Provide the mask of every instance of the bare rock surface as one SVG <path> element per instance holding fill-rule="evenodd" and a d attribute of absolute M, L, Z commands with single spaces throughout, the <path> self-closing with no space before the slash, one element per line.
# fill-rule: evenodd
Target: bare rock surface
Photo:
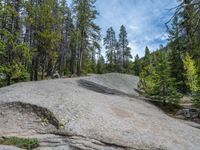
<path fill-rule="evenodd" d="M 97 75 L 96 75 L 84 78 L 84 79 L 79 80 L 80 85 L 89 89 L 95 91 L 106 94 L 120 95 L 137 96 L 138 96 L 138 93 L 136 92 L 137 86 L 139 79 L 138 77 L 130 75 L 126 75 L 117 73 L 109 73 L 111 74 Z"/>
<path fill-rule="evenodd" d="M 156 107 L 140 99 L 138 94 L 134 90 L 137 86 L 138 78 L 133 76 L 113 73 L 115 74 L 97 75 L 87 77 L 68 79 L 61 79 L 22 83 L 17 84 L 0 89 L 0 136 L 12 136 L 36 138 L 40 141 L 40 146 L 37 150 L 75 150 L 79 149 L 88 150 L 99 150 L 148 149 L 154 150 L 158 149 L 181 150 L 196 150 L 200 149 L 200 130 L 182 121 L 169 117 Z M 135 95 L 135 97 L 129 97 L 129 95 Z M 0 150 L 4 147 L 0 146 Z"/>
<path fill-rule="evenodd" d="M 1 145 L 0 148 L 0 150 L 22 150 L 24 149 L 17 148 L 13 146 Z"/>

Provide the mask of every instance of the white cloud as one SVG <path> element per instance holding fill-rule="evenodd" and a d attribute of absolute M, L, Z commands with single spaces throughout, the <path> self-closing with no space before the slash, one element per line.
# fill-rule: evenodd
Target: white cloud
<path fill-rule="evenodd" d="M 135 31 L 139 30 L 139 27 L 135 25 L 128 25 L 127 27 L 131 30 Z"/>
<path fill-rule="evenodd" d="M 122 24 L 126 26 L 130 43 L 130 47 L 134 50 L 132 50 L 134 56 L 137 52 L 140 56 L 144 56 L 144 52 L 145 46 L 148 46 L 152 51 L 158 48 L 160 44 L 165 44 L 167 37 L 165 26 L 165 22 L 170 18 L 170 13 L 167 9 L 176 6 L 176 0 L 108 0 L 97 0 L 97 5 L 96 3 L 97 8 L 100 13 L 99 17 L 96 22 L 101 26 L 103 35 L 104 38 L 107 29 L 111 26 L 114 28 L 117 34 L 119 33 L 119 29 Z"/>
<path fill-rule="evenodd" d="M 129 47 L 131 48 L 131 53 L 133 57 L 134 60 L 134 57 L 138 54 L 141 58 L 143 56 L 142 47 L 139 46 L 141 45 L 139 45 L 133 41 L 129 43 Z"/>

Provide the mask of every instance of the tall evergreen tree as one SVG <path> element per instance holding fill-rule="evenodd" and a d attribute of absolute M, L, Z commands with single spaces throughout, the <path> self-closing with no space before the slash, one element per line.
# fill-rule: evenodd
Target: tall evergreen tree
<path fill-rule="evenodd" d="M 145 54 L 143 58 L 142 59 L 142 69 L 143 69 L 151 63 L 151 58 L 152 60 L 151 56 L 152 58 L 150 51 L 148 47 L 146 45 L 145 50 Z"/>
<path fill-rule="evenodd" d="M 141 61 L 138 55 L 138 53 L 135 57 L 134 66 L 133 65 L 134 73 L 136 76 L 139 76 L 142 70 L 142 66 Z"/>
<path fill-rule="evenodd" d="M 111 71 L 114 71 L 115 69 L 115 64 L 116 66 L 115 61 L 117 52 L 116 51 L 117 42 L 115 34 L 115 32 L 111 26 L 107 31 L 106 37 L 104 39 L 104 44 L 107 51 L 106 52 L 107 59 L 109 63 L 109 67 Z"/>
<path fill-rule="evenodd" d="M 97 72 L 98 74 L 102 74 L 105 73 L 105 61 L 103 56 L 102 55 L 98 58 L 97 67 Z"/>
<path fill-rule="evenodd" d="M 119 58 L 119 64 L 121 64 L 124 69 L 128 69 L 129 59 L 133 57 L 132 56 L 130 51 L 131 49 L 127 46 L 129 45 L 127 33 L 126 29 L 124 25 L 123 24 L 120 28 L 119 41 L 119 52 L 118 52 L 120 57 Z"/>
<path fill-rule="evenodd" d="M 180 31 L 179 23 L 180 23 L 177 16 L 173 18 L 173 21 L 171 25 L 171 29 L 169 31 L 168 29 L 170 43 L 169 46 L 171 52 L 170 53 L 171 72 L 171 76 L 175 78 L 176 80 L 177 85 L 180 92 L 184 92 L 186 91 L 186 87 L 184 79 L 184 75 L 183 74 L 184 68 L 182 58 L 184 54 L 184 51 L 182 45 L 183 45 L 182 41 L 183 42 L 180 36 Z"/>
<path fill-rule="evenodd" d="M 100 29 L 94 22 L 98 13 L 95 7 L 95 0 L 72 0 L 73 12 L 68 6 L 66 0 L 50 0 L 46 1 L 40 0 L 19 1 L 15 0 L 0 0 L 0 64 L 1 62 L 0 73 L 2 85 L 14 83 L 15 81 L 27 78 L 28 71 L 30 74 L 30 80 L 38 80 L 43 79 L 46 77 L 52 77 L 55 72 L 58 72 L 61 76 L 66 75 L 69 71 L 72 75 L 76 72 L 80 76 L 82 72 L 96 72 L 96 54 L 100 49 L 99 43 L 101 39 L 100 34 Z M 91 67 L 92 69 L 87 69 Z"/>
<path fill-rule="evenodd" d="M 198 80 L 197 69 L 195 63 L 192 59 L 188 53 L 186 53 L 186 55 L 183 61 L 184 63 L 185 75 L 186 81 L 186 85 L 187 85 L 189 90 L 193 93 L 194 93 L 198 92 L 199 88 L 198 84 Z"/>
<path fill-rule="evenodd" d="M 125 62 L 124 66 L 125 68 L 125 72 L 129 72 L 130 66 L 130 59 L 132 59 L 133 58 L 131 52 L 131 48 L 129 47 L 127 47 L 124 54 L 125 58 Z"/>
<path fill-rule="evenodd" d="M 140 75 L 140 88 L 144 90 L 146 94 L 154 99 L 159 100 L 161 100 L 164 105 L 168 104 L 166 103 L 170 103 L 177 104 L 179 101 L 180 96 L 178 93 L 176 89 L 176 86 L 173 79 L 170 74 L 171 73 L 170 68 L 170 66 L 167 53 L 163 52 L 157 52 L 157 62 L 152 62 L 152 59 L 150 62 L 143 70 Z"/>
<path fill-rule="evenodd" d="M 146 45 L 145 50 L 144 63 L 146 64 L 150 63 L 150 51 L 148 47 Z"/>
<path fill-rule="evenodd" d="M 200 88 L 198 78 L 197 69 L 196 65 L 194 61 L 189 54 L 190 53 L 186 53 L 186 55 L 183 61 L 184 63 L 185 74 L 184 74 L 185 76 L 186 84 L 189 90 L 192 95 L 193 100 L 194 104 L 198 107 L 200 107 L 200 97 L 198 93 L 200 90 Z"/>
<path fill-rule="evenodd" d="M 56 0 L 51 0 L 47 1 L 27 1 L 26 4 L 26 8 L 28 16 L 27 16 L 26 20 L 27 25 L 31 28 L 30 35 L 31 36 L 30 47 L 32 49 L 33 55 L 32 65 L 31 70 L 32 70 L 31 75 L 31 80 L 38 80 L 38 76 L 40 72 L 40 76 L 42 80 L 43 79 L 46 72 L 46 76 L 52 76 L 55 71 L 56 65 L 57 60 L 58 56 L 57 52 L 61 35 L 59 31 L 58 24 L 57 11 L 58 13 L 58 4 Z"/>
<path fill-rule="evenodd" d="M 140 79 L 139 84 L 138 83 L 139 88 L 143 90 L 147 96 L 149 96 L 154 95 L 156 84 L 156 80 L 158 77 L 157 78 L 158 74 L 156 72 L 155 65 L 154 67 L 153 62 L 150 62 L 149 64 L 142 68 L 142 70 L 139 75 Z"/>
<path fill-rule="evenodd" d="M 58 55 L 58 60 L 57 67 L 58 65 L 59 74 L 62 76 L 66 75 L 66 73 L 72 70 L 70 64 L 72 63 L 73 65 L 75 60 L 74 51 L 75 51 L 72 45 L 72 34 L 74 30 L 73 20 L 72 17 L 72 13 L 66 1 L 67 0 L 61 0 L 59 3 L 58 15 L 59 21 L 59 26 L 58 26 L 61 33 L 61 37 L 59 45 Z"/>
<path fill-rule="evenodd" d="M 158 56 L 158 64 L 156 65 L 156 69 L 158 76 L 157 82 L 156 85 L 156 91 L 158 91 L 158 94 L 161 98 L 163 102 L 163 104 L 170 103 L 178 103 L 180 98 L 176 88 L 176 85 L 174 81 L 174 78 L 171 77 L 171 68 L 170 66 L 168 54 L 164 52 L 161 52 Z"/>
<path fill-rule="evenodd" d="M 180 0 L 180 5 L 178 6 L 176 11 L 174 15 L 171 20 L 171 24 L 169 29 L 168 27 L 169 34 L 171 53 L 172 70 L 172 74 L 176 79 L 179 85 L 179 90 L 182 92 L 186 92 L 186 88 L 185 79 L 183 73 L 184 70 L 183 61 L 182 61 L 187 52 L 194 58 L 198 65 L 198 67 L 200 63 L 199 54 L 199 43 L 198 41 L 199 37 L 197 29 L 199 25 L 199 21 L 198 20 L 200 19 L 198 11 L 198 7 L 199 3 L 198 3 L 194 0 Z"/>
<path fill-rule="evenodd" d="M 92 47 L 98 46 L 99 35 L 100 29 L 95 23 L 94 20 L 95 20 L 98 13 L 94 5 L 96 1 L 94 0 L 73 0 L 74 10 L 76 11 L 76 15 L 75 19 L 76 23 L 76 35 L 77 39 L 76 43 L 77 59 L 77 75 L 79 76 L 81 75 L 81 71 L 84 64 L 83 63 L 84 60 L 83 60 L 85 57 L 86 59 L 89 54 L 89 49 Z"/>
<path fill-rule="evenodd" d="M 22 2 L 18 1 L 8 0 L 10 1 L 1 1 L 0 4 L 0 21 L 1 19 L 0 26 L 0 65 L 1 63 L 0 70 L 0 77 L 1 75 L 0 82 L 0 86 L 5 84 L 8 85 L 18 81 L 22 81 L 27 79 L 27 65 L 29 61 L 30 58 L 29 51 L 26 44 L 20 42 L 20 21 L 21 23 L 20 17 L 21 3 Z"/>

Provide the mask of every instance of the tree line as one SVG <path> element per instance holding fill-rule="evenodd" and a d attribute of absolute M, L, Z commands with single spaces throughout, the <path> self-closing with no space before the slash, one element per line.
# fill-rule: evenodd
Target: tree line
<path fill-rule="evenodd" d="M 119 39 L 119 40 L 116 39 L 115 32 L 113 28 L 111 26 L 107 31 L 107 33 L 105 38 L 104 39 L 104 43 L 106 50 L 106 55 L 108 62 L 108 70 L 113 71 L 122 72 L 126 73 L 130 71 L 130 61 L 132 58 L 131 51 L 131 47 L 130 49 L 129 45 L 126 28 L 123 24 L 120 28 Z"/>
<path fill-rule="evenodd" d="M 180 98 L 182 94 L 190 93 L 193 98 L 194 103 L 200 106 L 200 47 L 200 12 L 200 0 L 179 0 L 178 3 L 179 3 L 177 7 L 170 9 L 175 12 L 171 18 L 166 24 L 169 37 L 169 42 L 166 47 L 162 47 L 156 51 L 150 54 L 147 47 L 145 54 L 145 57 L 141 59 L 136 55 L 134 69 L 137 75 L 140 75 L 140 82 L 139 84 L 140 88 L 144 90 L 147 95 L 163 102 L 163 104 L 170 103 L 178 103 Z"/>
<path fill-rule="evenodd" d="M 71 76 L 75 75 L 80 76 L 89 73 L 101 73 L 114 71 L 127 72 L 129 63 L 129 58 L 131 58 L 130 49 L 128 46 L 127 32 L 124 26 L 121 27 L 119 42 L 115 39 L 114 30 L 110 28 L 104 41 L 107 51 L 107 62 L 101 53 L 101 28 L 94 22 L 99 13 L 97 11 L 95 5 L 95 0 L 72 0 L 71 8 L 65 0 L 1 0 L 0 3 L 0 81 L 0 86 L 9 85 L 16 82 L 31 80 L 31 81 L 35 81 L 53 77 L 56 72 L 61 76 Z"/>
<path fill-rule="evenodd" d="M 41 80 L 45 78 L 50 77 L 57 71 L 60 75 L 64 75 L 68 72 L 75 73 L 80 77 L 82 70 L 86 68 L 86 62 L 90 59 L 92 52 L 99 48 L 98 40 L 100 40 L 100 28 L 93 22 L 98 14 L 94 5 L 95 1 L 91 0 L 73 0 L 73 5 L 71 9 L 68 6 L 65 0 L 57 1 L 59 0 L 30 0 L 26 1 L 16 0 L 1 0 L 0 5 L 0 61 L 1 65 L 0 69 L 1 73 L 1 84 L 8 85 L 13 84 L 11 83 L 27 80 Z"/>

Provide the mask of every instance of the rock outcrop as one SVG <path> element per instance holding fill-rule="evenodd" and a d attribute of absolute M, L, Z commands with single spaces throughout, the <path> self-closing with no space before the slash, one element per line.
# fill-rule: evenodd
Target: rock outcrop
<path fill-rule="evenodd" d="M 188 120 L 194 120 L 199 118 L 200 116 L 200 110 L 193 108 L 184 108 L 180 110 L 176 113 L 176 117 L 179 118 L 185 119 Z"/>
<path fill-rule="evenodd" d="M 200 149 L 200 130 L 182 121 L 169 117 L 156 107 L 140 99 L 136 91 L 138 78 L 130 75 L 114 74 L 108 74 L 104 75 L 96 75 L 87 77 L 68 79 L 61 79 L 22 83 L 17 84 L 0 89 L 0 136 L 12 136 L 36 138 L 40 141 L 40 146 L 37 150 L 75 150 L 79 149 L 88 150 L 102 150 L 147 149 L 194 150 Z M 5 146 L 0 146 L 0 149 L 5 148 Z M 9 147 L 11 150 L 16 148 Z"/>

